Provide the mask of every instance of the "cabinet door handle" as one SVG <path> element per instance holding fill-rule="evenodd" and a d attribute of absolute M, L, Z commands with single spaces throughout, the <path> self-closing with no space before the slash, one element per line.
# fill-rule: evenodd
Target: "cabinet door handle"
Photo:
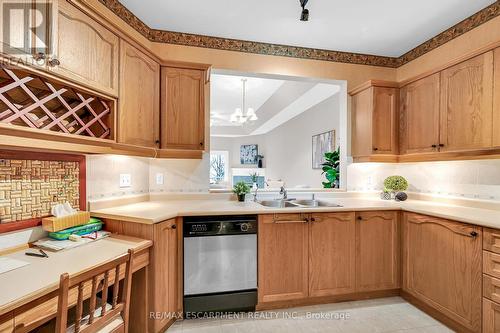
<path fill-rule="evenodd" d="M 476 231 L 472 231 L 471 233 L 470 231 L 470 236 L 475 238 L 476 236 L 477 238 L 478 234 Z"/>
<path fill-rule="evenodd" d="M 311 222 L 315 222 L 317 220 L 313 217 L 311 217 L 310 220 Z"/>
<path fill-rule="evenodd" d="M 356 218 L 360 221 L 361 221 L 364 219 L 360 216 L 359 216 Z"/>
<path fill-rule="evenodd" d="M 437 146 L 438 145 L 434 144 L 430 146 L 433 148 L 437 148 Z"/>
<path fill-rule="evenodd" d="M 378 151 L 378 148 L 374 147 L 373 150 L 374 151 Z"/>
<path fill-rule="evenodd" d="M 177 228 L 176 224 L 173 224 L 171 227 L 171 229 L 176 229 Z"/>
<path fill-rule="evenodd" d="M 439 144 L 439 147 L 444 147 L 446 145 L 442 144 Z"/>
<path fill-rule="evenodd" d="M 160 140 L 155 140 L 155 144 L 158 145 L 160 144 Z"/>

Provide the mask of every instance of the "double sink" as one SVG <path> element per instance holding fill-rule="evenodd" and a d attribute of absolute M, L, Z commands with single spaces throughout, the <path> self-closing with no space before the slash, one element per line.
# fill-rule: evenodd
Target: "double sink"
<path fill-rule="evenodd" d="M 317 200 L 310 200 L 280 199 L 270 200 L 256 201 L 261 205 L 266 207 L 279 208 L 306 208 L 327 207 L 343 207 L 335 203 Z"/>

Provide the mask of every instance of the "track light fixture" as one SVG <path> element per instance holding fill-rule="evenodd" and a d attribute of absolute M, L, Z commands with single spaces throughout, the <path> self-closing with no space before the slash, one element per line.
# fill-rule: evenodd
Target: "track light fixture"
<path fill-rule="evenodd" d="M 299 0 L 302 8 L 302 10 L 300 18 L 301 21 L 308 21 L 309 19 L 309 10 L 304 7 L 308 4 L 308 0 Z"/>

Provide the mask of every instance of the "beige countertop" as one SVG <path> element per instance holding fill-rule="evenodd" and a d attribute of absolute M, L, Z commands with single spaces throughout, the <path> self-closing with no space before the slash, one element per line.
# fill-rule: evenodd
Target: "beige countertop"
<path fill-rule="evenodd" d="M 325 199 L 319 198 L 323 201 L 333 202 L 342 205 L 342 207 L 292 208 L 269 208 L 254 202 L 241 202 L 215 199 L 199 200 L 167 200 L 147 201 L 91 211 L 92 216 L 131 222 L 146 223 L 156 223 L 180 216 L 221 215 L 250 214 L 285 213 L 300 212 L 330 212 L 384 210 L 401 210 L 434 216 L 442 218 L 494 228 L 500 228 L 500 210 L 496 209 L 477 208 L 445 203 L 420 200 L 409 200 L 405 202 L 386 201 L 374 198 L 331 198 Z"/>
<path fill-rule="evenodd" d="M 58 252 L 48 252 L 49 258 L 30 257 L 24 254 L 27 250 L 18 251 L 4 256 L 30 263 L 29 265 L 0 274 L 0 314 L 8 312 L 58 288 L 59 286 L 60 275 L 66 272 L 70 274 L 86 271 L 127 253 L 129 248 L 139 250 L 151 246 L 151 241 L 131 237 L 114 235 L 110 237 L 91 242 L 81 246 Z"/>

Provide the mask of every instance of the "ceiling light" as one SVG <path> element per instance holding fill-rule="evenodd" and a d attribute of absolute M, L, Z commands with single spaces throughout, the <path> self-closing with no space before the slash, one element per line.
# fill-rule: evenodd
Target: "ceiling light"
<path fill-rule="evenodd" d="M 231 114 L 230 119 L 231 122 L 236 123 L 243 124 L 249 121 L 253 121 L 258 120 L 258 118 L 254 109 L 250 108 L 246 109 L 246 83 L 247 79 L 241 79 L 242 83 L 242 104 L 241 108 L 236 108 L 234 112 L 234 113 Z"/>
<path fill-rule="evenodd" d="M 308 0 L 299 0 L 302 8 L 301 16 L 300 17 L 300 21 L 308 21 L 309 19 L 309 10 L 304 7 L 308 4 Z"/>

